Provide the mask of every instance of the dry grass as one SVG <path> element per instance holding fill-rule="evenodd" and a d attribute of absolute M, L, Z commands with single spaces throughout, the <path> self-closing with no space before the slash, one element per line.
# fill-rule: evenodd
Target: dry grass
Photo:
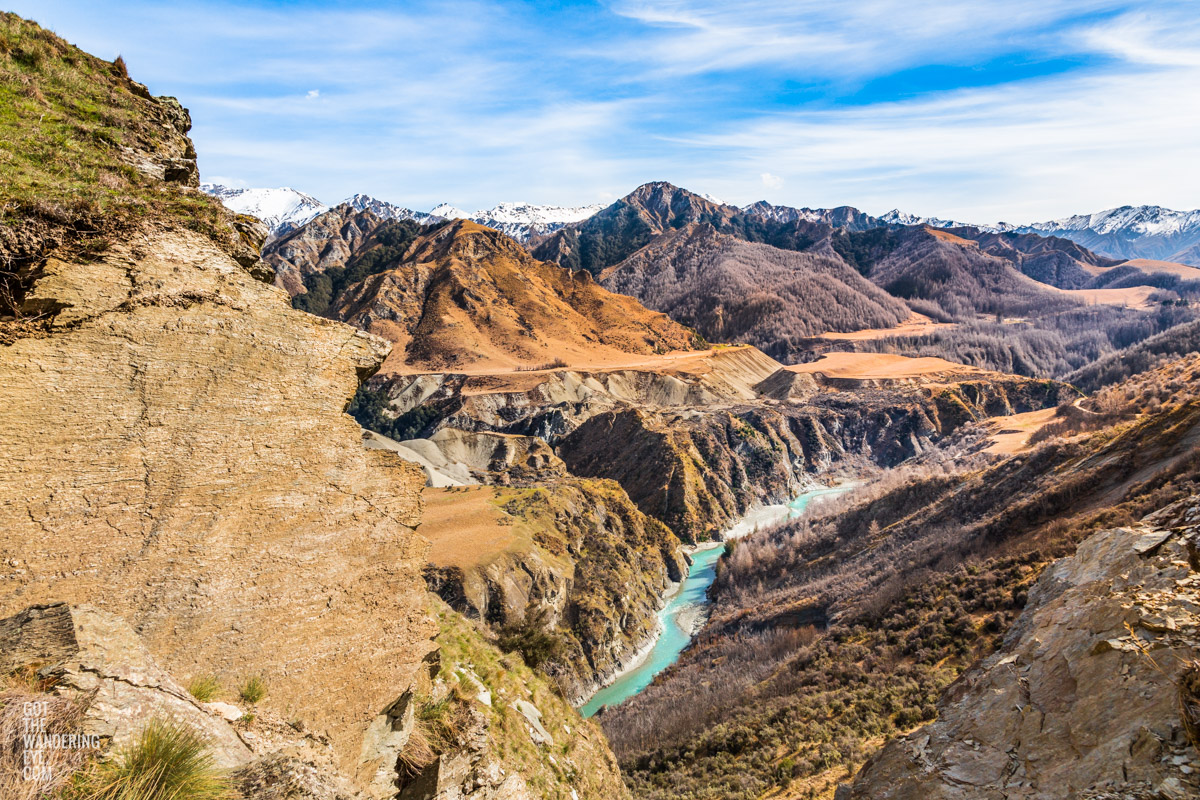
<path fill-rule="evenodd" d="M 924 335 L 937 330 L 949 329 L 957 327 L 957 323 L 936 322 L 929 317 L 919 313 L 915 313 L 895 327 L 866 329 L 849 332 L 826 332 L 821 334 L 819 338 L 840 341 L 865 341 L 883 339 L 891 337 L 899 337 Z"/>
<path fill-rule="evenodd" d="M 255 704 L 262 700 L 267 694 L 267 687 L 265 682 L 260 676 L 252 676 L 246 680 L 239 690 L 239 697 L 244 701 L 251 704 Z"/>
<path fill-rule="evenodd" d="M 190 694 L 196 699 L 201 702 L 209 702 L 215 699 L 220 694 L 222 687 L 219 679 L 214 675 L 209 674 L 207 675 L 198 675 L 191 680 L 187 687 Z"/>
<path fill-rule="evenodd" d="M 215 766 L 208 743 L 201 734 L 187 727 L 155 719 L 150 722 L 135 741 L 111 759 L 94 764 L 75 785 L 71 792 L 71 800 L 232 800 L 235 796 L 225 775 Z"/>
<path fill-rule="evenodd" d="M 1195 749 L 1200 750 L 1200 661 L 1193 660 L 1183 671 L 1178 680 L 1178 696 L 1181 716 L 1188 738 Z"/>
<path fill-rule="evenodd" d="M 522 542 L 513 527 L 514 520 L 500 508 L 497 501 L 500 494 L 495 487 L 470 487 L 426 488 L 422 494 L 426 506 L 418 532 L 431 543 L 430 562 L 437 567 L 457 567 L 468 569 L 487 563 Z"/>
<path fill-rule="evenodd" d="M 886 353 L 861 353 L 840 352 L 827 354 L 817 361 L 787 367 L 790 371 L 801 373 L 821 373 L 831 378 L 865 380 L 894 380 L 903 379 L 959 376 L 982 373 L 979 369 L 939 358 L 927 357 L 914 358 Z"/>
<path fill-rule="evenodd" d="M 69 699 L 30 690 L 24 686 L 0 692 L 0 796 L 6 800 L 44 800 L 60 796 L 93 754 L 92 750 L 79 748 L 42 748 L 27 752 L 25 734 L 30 733 L 29 720 L 37 720 L 45 726 L 40 732 L 49 736 L 78 734 L 80 721 L 91 702 L 92 694 Z M 22 677 L 13 683 L 26 683 Z"/>

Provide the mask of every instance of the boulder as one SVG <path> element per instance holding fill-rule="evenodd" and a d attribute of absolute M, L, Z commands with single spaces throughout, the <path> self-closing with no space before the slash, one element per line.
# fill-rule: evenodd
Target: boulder
<path fill-rule="evenodd" d="M 0 621 L 0 669 L 6 672 L 39 665 L 38 675 L 52 684 L 57 694 L 94 694 L 81 722 L 81 734 L 98 735 L 118 749 L 135 740 L 149 720 L 161 719 L 191 728 L 206 738 L 217 766 L 228 769 L 244 766 L 252 759 L 250 750 L 220 714 L 210 711 L 157 665 L 133 630 L 119 618 L 88 606 L 60 604 L 34 606 Z"/>

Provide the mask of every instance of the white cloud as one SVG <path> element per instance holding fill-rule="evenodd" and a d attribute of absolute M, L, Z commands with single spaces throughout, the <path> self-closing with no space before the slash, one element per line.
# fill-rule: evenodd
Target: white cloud
<path fill-rule="evenodd" d="M 654 36 L 633 37 L 617 43 L 608 53 L 613 57 L 651 64 L 669 74 L 710 72 L 759 65 L 802 67 L 821 77 L 862 76 L 924 63 L 952 64 L 964 61 L 975 63 L 990 52 L 1011 47 L 1013 35 L 1020 35 L 1026 48 L 1066 52 L 1076 50 L 1071 37 L 1048 34 L 1059 25 L 1068 25 L 1088 14 L 1130 6 L 1133 0 L 1008 0 L 1002 3 L 987 0 L 855 0 L 846 3 L 817 0 L 620 0 L 612 6 L 615 12 L 658 30 Z"/>
<path fill-rule="evenodd" d="M 306 98 L 311 99 L 315 99 L 320 97 L 320 92 L 317 88 L 312 90 L 309 90 L 306 94 Z"/>
<path fill-rule="evenodd" d="M 896 207 L 979 222 L 1006 221 L 1021 222 L 1125 204 L 1154 203 L 1185 208 L 1196 207 L 1200 162 L 1195 155 L 1200 136 L 1200 105 L 1183 101 L 1200 85 L 1200 68 L 1180 67 L 1163 70 L 1059 79 L 951 93 L 939 97 L 845 109 L 763 116 L 715 132 L 679 138 L 678 143 L 710 154 L 706 180 L 716 179 L 715 189 L 741 203 L 753 201 L 756 187 L 731 183 L 728 176 L 753 171 L 778 175 L 807 192 L 793 201 L 813 205 L 853 204 L 875 214 Z"/>
<path fill-rule="evenodd" d="M 763 172 L 761 175 L 761 179 L 762 185 L 770 189 L 779 189 L 783 187 L 784 183 L 784 179 L 768 172 Z"/>

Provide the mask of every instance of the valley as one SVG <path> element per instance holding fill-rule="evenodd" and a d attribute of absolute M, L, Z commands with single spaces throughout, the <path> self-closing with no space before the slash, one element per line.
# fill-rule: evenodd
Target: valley
<path fill-rule="evenodd" d="M 123 59 L 101 60 L 18 15 L 0 15 L 0 71 L 12 112 L 0 117 L 0 531 L 0 796 L 23 800 L 865 800 L 877 798 L 1186 798 L 1200 792 L 1200 268 L 1188 265 L 1193 219 L 1149 206 L 1017 228 L 758 202 L 740 207 L 658 180 L 605 205 L 501 204 L 468 214 L 445 202 L 423 213 L 358 192 L 332 207 L 301 191 L 202 183 L 189 110 L 132 79 Z M 208 793 L 112 789 L 111 769 L 131 769 L 155 738 L 187 744 Z M 20 777 L 33 745 L 16 735 L 27 707 L 51 709 L 52 734 L 88 734 L 95 746 L 54 753 L 54 776 Z"/>

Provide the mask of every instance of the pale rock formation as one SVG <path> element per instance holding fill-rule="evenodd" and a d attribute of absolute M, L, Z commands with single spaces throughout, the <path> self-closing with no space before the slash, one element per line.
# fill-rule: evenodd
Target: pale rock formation
<path fill-rule="evenodd" d="M 38 676 L 53 682 L 55 692 L 62 694 L 94 694 L 84 714 L 79 734 L 101 736 L 110 746 L 120 749 L 130 744 L 149 720 L 157 718 L 193 729 L 208 741 L 215 765 L 225 769 L 239 768 L 251 760 L 251 752 L 221 716 L 209 710 L 156 664 L 136 634 L 122 619 L 87 606 L 52 605 L 34 606 L 0 622 L 0 669 L 6 672 L 42 663 Z"/>
<path fill-rule="evenodd" d="M 1028 605 L 999 651 L 960 678 L 940 701 L 937 721 L 889 744 L 865 765 L 853 784 L 839 787 L 837 800 L 993 800 L 1159 798 L 1169 800 L 1200 795 L 1200 757 L 1185 728 L 1183 709 L 1198 702 L 1193 692 L 1200 645 L 1200 505 L 1196 497 L 1144 519 L 1141 525 L 1098 532 L 1081 544 L 1076 553 L 1049 566 L 1030 593 Z"/>

